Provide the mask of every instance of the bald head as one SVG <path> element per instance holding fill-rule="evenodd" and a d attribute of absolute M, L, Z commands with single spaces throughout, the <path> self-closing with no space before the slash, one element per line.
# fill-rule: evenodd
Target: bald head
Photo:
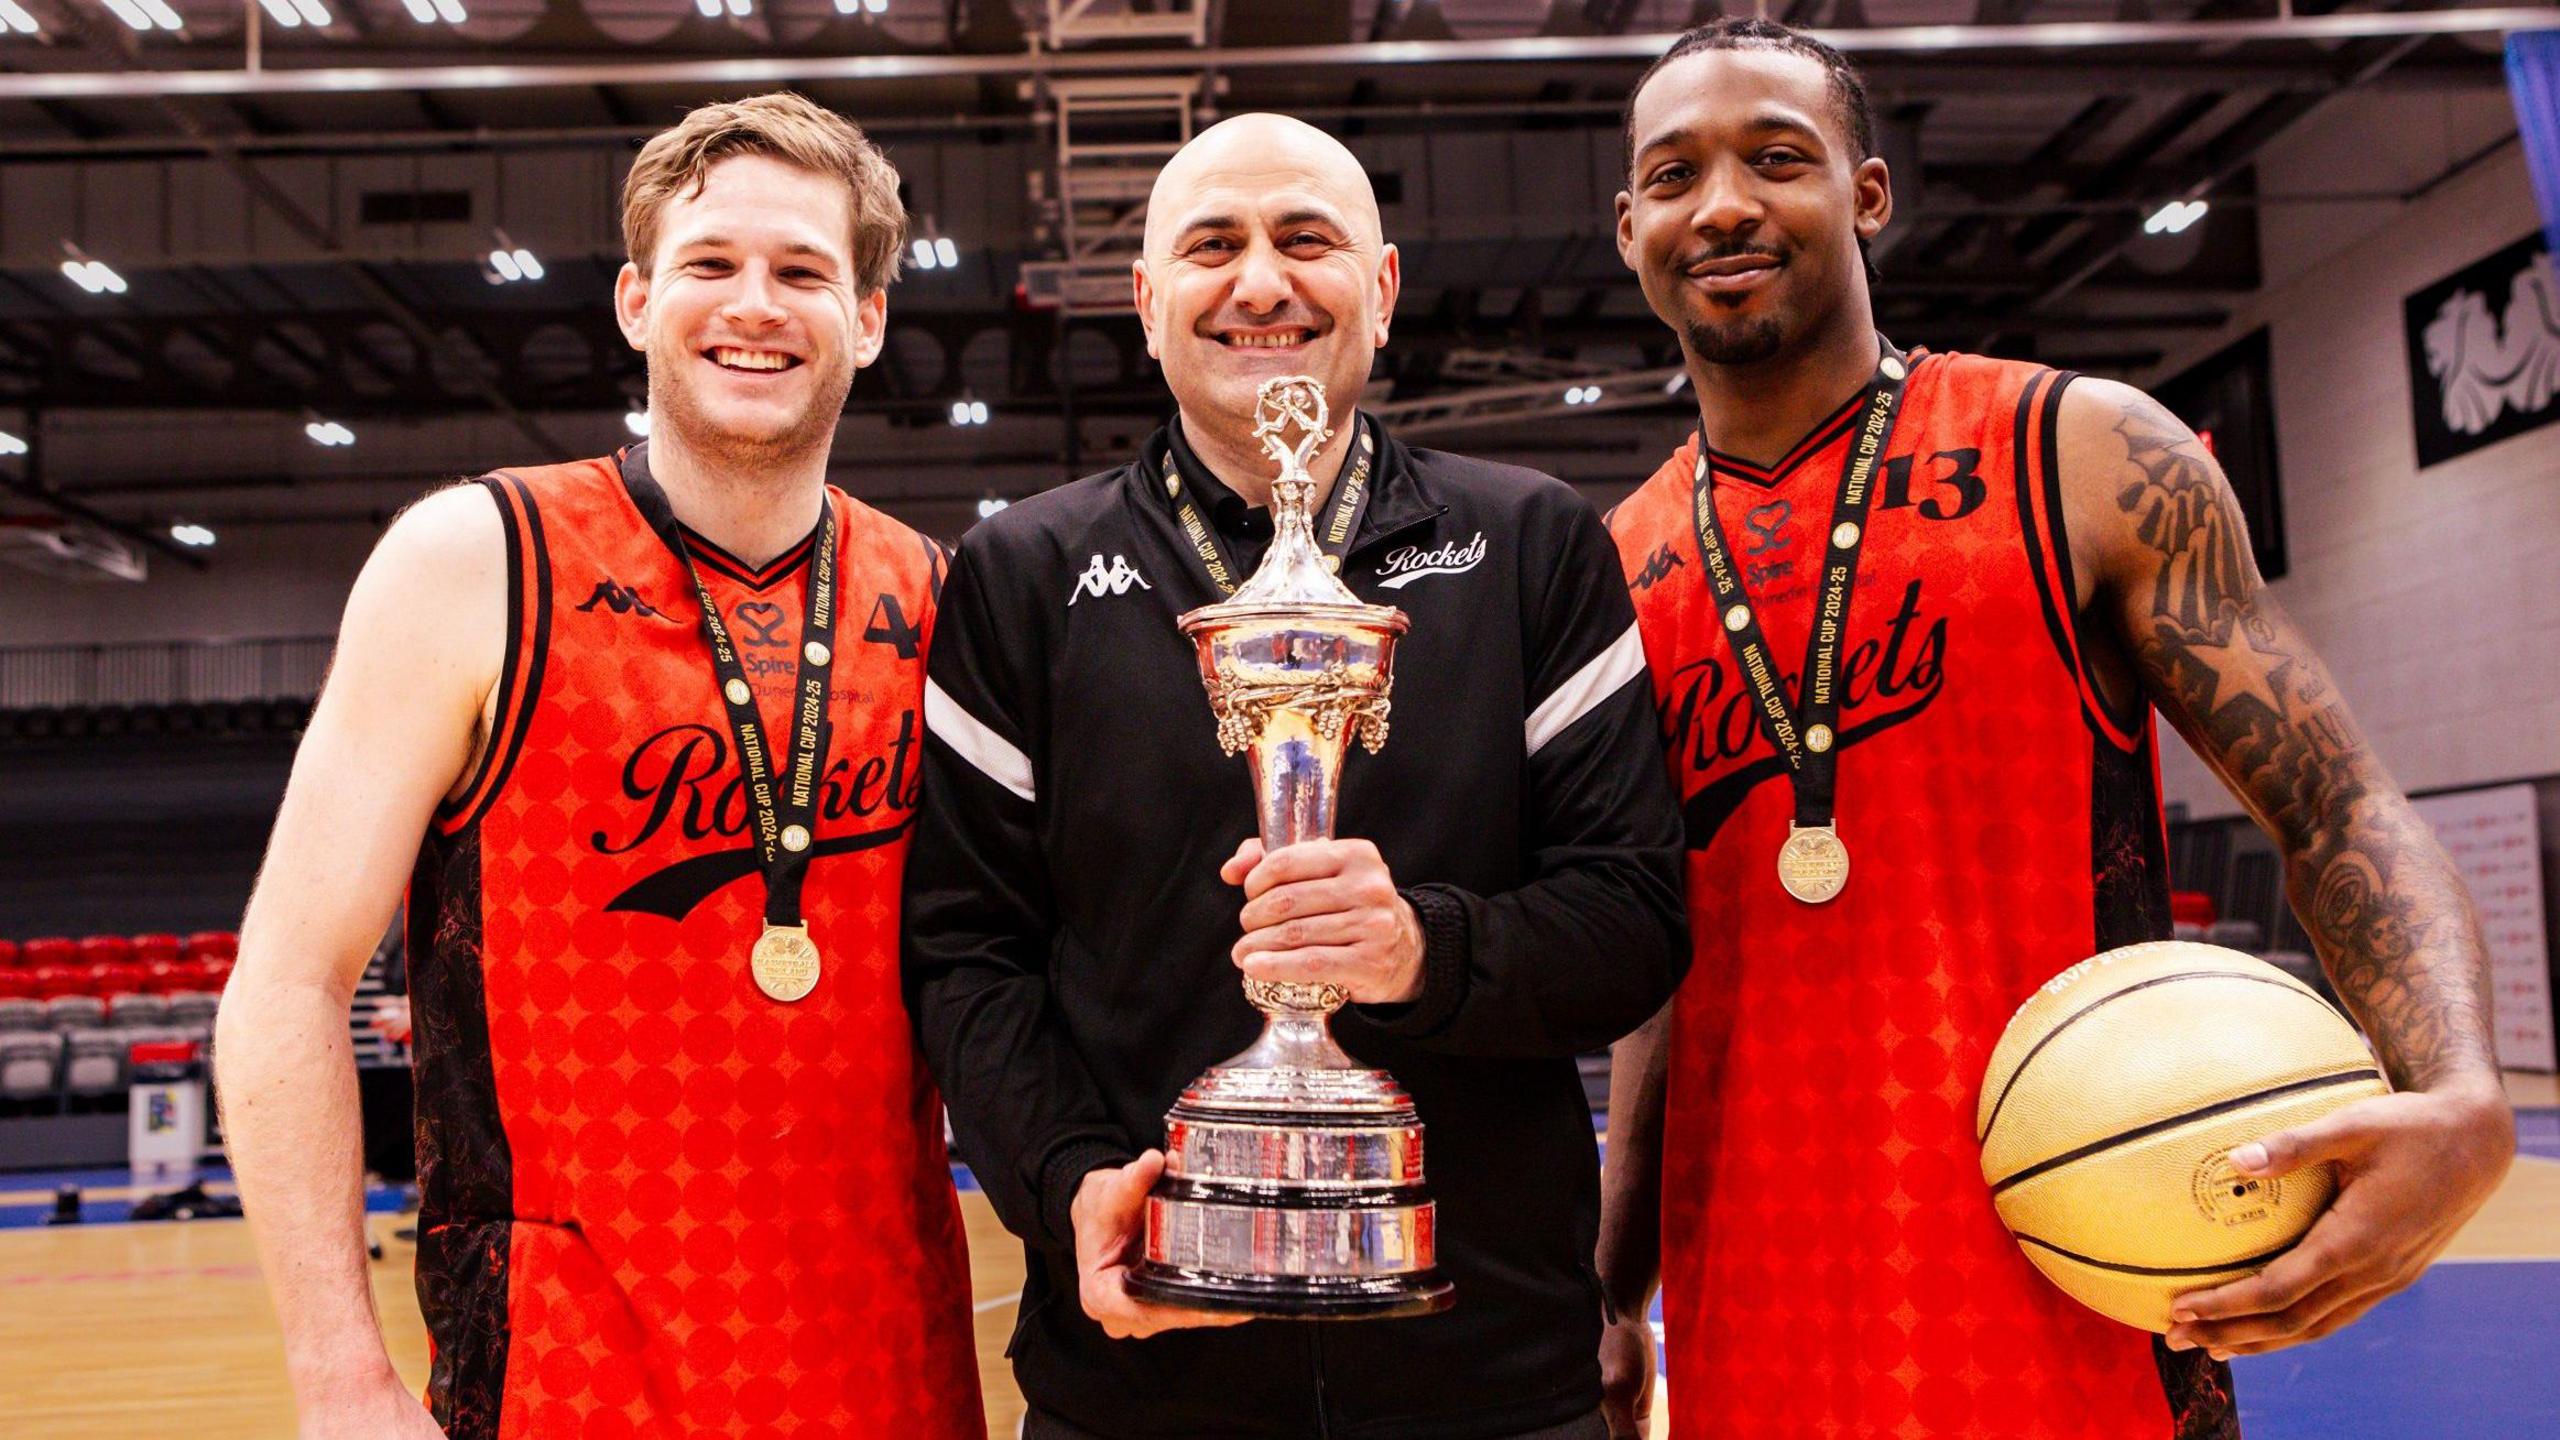
<path fill-rule="evenodd" d="M 1259 383 L 1291 374 L 1313 376 L 1324 386 L 1336 416 L 1347 415 L 1366 385 L 1376 350 L 1386 343 L 1400 283 L 1400 259 L 1383 237 L 1374 190 L 1356 158 L 1335 139 L 1304 123 L 1278 114 L 1250 114 L 1229 119 L 1199 134 L 1164 166 L 1151 193 L 1142 258 L 1133 265 L 1133 291 L 1151 354 L 1159 361 L 1195 451 L 1227 458 L 1210 461 L 1231 484 L 1248 483 L 1264 469 L 1251 429 Z M 1354 427 L 1337 425 L 1333 448 L 1317 457 L 1336 461 Z"/>
<path fill-rule="evenodd" d="M 1167 254 L 1182 231 L 1203 220 L 1232 219 L 1221 200 L 1285 189 L 1336 211 L 1335 217 L 1363 249 L 1374 252 L 1383 240 L 1374 188 L 1356 157 L 1333 136 L 1289 116 L 1256 112 L 1226 119 L 1195 136 L 1163 167 L 1152 189 L 1147 216 L 1144 253 L 1151 261 Z"/>

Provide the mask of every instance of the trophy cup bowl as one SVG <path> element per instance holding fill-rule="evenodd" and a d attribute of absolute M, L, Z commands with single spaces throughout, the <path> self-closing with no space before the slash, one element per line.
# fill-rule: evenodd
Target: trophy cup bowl
<path fill-rule="evenodd" d="M 1245 979 L 1245 995 L 1264 1016 L 1264 1029 L 1250 1048 L 1204 1072 L 1185 1088 L 1166 1117 L 1165 1171 L 1146 1202 L 1144 1249 L 1126 1284 L 1143 1301 L 1293 1319 L 1363 1319 L 1425 1314 L 1449 1307 L 1454 1293 L 1435 1265 L 1434 1206 L 1423 1188 L 1423 1128 L 1410 1098 L 1388 1072 L 1359 1064 L 1332 1039 L 1327 1018 L 1348 999 L 1339 987 Z M 1313 540 L 1313 489 L 1303 464 L 1325 435 L 1322 387 L 1302 376 L 1265 382 L 1257 430 L 1283 470 L 1274 488 L 1275 537 L 1269 555 L 1232 599 L 1185 613 L 1179 623 L 1194 642 L 1224 749 L 1248 755 L 1259 832 L 1267 850 L 1332 836 L 1341 764 L 1354 738 L 1375 752 L 1385 741 L 1394 646 L 1410 622 L 1397 608 L 1363 603 L 1333 573 Z"/>

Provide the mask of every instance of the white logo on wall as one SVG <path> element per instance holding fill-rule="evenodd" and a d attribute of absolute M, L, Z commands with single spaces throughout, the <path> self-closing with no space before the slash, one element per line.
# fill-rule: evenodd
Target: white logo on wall
<path fill-rule="evenodd" d="M 1476 567 L 1485 557 L 1487 549 L 1484 534 L 1480 531 L 1464 546 L 1453 540 L 1431 550 L 1409 544 L 1391 551 L 1382 559 L 1379 568 L 1382 588 L 1400 588 L 1427 576 L 1463 573 Z"/>
<path fill-rule="evenodd" d="M 1093 555 L 1088 566 L 1079 576 L 1069 602 L 1070 607 L 1086 596 L 1123 595 L 1132 587 L 1151 590 L 1152 586 L 1120 555 L 1114 553 L 1106 569 L 1104 558 L 1098 553 Z"/>
<path fill-rule="evenodd" d="M 2560 389 L 2560 277 L 2555 277 L 2551 254 L 2546 250 L 2534 256 L 2531 264 L 2515 275 L 2502 314 L 2492 315 L 2486 295 L 2462 288 L 2446 298 L 2424 330 L 2425 362 L 2440 386 L 2442 413 L 2447 428 L 2465 436 L 2485 432 L 2507 408 L 2524 416 L 2544 409 Z"/>

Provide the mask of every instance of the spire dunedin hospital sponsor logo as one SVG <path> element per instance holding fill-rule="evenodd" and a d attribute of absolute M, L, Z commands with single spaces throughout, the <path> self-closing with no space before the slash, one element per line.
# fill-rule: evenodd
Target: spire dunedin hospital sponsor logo
<path fill-rule="evenodd" d="M 1467 544 L 1451 541 L 1430 550 L 1409 544 L 1390 551 L 1380 560 L 1379 571 L 1381 588 L 1401 588 L 1427 576 L 1460 574 L 1475 568 L 1487 555 L 1487 545 L 1483 532 L 1478 531 Z"/>

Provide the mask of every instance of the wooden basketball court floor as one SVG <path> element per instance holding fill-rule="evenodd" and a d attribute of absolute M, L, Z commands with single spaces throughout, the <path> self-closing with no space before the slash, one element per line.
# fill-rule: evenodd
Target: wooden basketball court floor
<path fill-rule="evenodd" d="M 118 1223 L 136 1193 L 121 1175 L 83 1174 L 90 1224 L 44 1228 L 56 1177 L 0 1174 L 0 1435 L 88 1440 L 224 1440 L 292 1434 L 293 1418 L 277 1331 L 242 1222 Z M 2560 1080 L 2512 1074 L 2509 1089 L 2519 1108 L 2521 1154 L 2511 1178 L 2426 1278 L 2346 1331 L 2314 1346 L 2240 1362 L 2238 1384 L 2248 1440 L 2516 1440 L 2560 1435 Z M 973 1188 L 964 1188 L 975 1292 L 976 1328 L 991 1436 L 1013 1436 L 1023 1407 L 1001 1352 L 1012 1327 L 1022 1276 L 1020 1251 Z M 427 1350 L 412 1288 L 413 1247 L 390 1238 L 401 1218 L 377 1212 L 367 1222 L 386 1254 L 373 1268 L 374 1292 L 400 1372 L 414 1388 L 424 1383 Z"/>

